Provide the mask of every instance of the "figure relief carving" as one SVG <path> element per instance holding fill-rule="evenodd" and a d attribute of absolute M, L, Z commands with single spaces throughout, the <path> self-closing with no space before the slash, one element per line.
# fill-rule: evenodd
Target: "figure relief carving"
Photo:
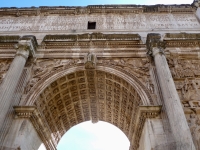
<path fill-rule="evenodd" d="M 1 84 L 6 74 L 6 73 L 8 70 L 11 63 L 11 60 L 5 59 L 7 60 L 0 60 L 0 84 Z"/>
<path fill-rule="evenodd" d="M 85 68 L 88 69 L 95 69 L 96 63 L 96 58 L 95 54 L 89 53 L 88 53 L 85 59 Z"/>
<path fill-rule="evenodd" d="M 173 78 L 177 79 L 182 78 L 189 77 L 191 78 L 200 76 L 200 61 L 198 60 L 183 60 L 179 59 L 167 58 L 168 62 Z"/>
<path fill-rule="evenodd" d="M 147 90 L 148 88 L 152 95 L 153 93 L 154 95 L 154 86 L 150 78 L 146 78 L 146 84 Z"/>
<path fill-rule="evenodd" d="M 109 59 L 100 59 L 99 58 L 98 63 L 102 63 L 104 65 L 108 65 L 118 67 L 123 69 L 128 72 L 132 74 L 140 80 L 143 84 L 150 92 L 152 94 L 154 94 L 154 86 L 151 79 L 150 78 L 150 74 L 149 70 L 150 66 L 150 62 L 148 58 L 139 59 L 131 58 L 112 58 L 111 60 Z"/>
<path fill-rule="evenodd" d="M 198 113 L 193 109 L 190 109 L 189 112 L 189 114 L 186 114 L 186 116 L 188 123 L 192 136 L 194 144 L 197 150 L 199 150 L 200 148 L 200 121 Z"/>
<path fill-rule="evenodd" d="M 32 77 L 29 82 L 26 88 L 25 93 L 28 93 L 30 90 L 35 84 L 35 83 L 39 81 L 48 74 L 52 72 L 56 71 L 60 69 L 66 69 L 64 68 L 69 67 L 83 62 L 79 59 L 39 59 L 37 60 L 36 60 L 34 65 L 32 69 Z"/>
<path fill-rule="evenodd" d="M 200 106 L 200 79 L 192 78 L 194 79 L 186 78 L 185 78 L 184 82 L 183 80 L 179 81 L 175 81 L 177 92 L 178 90 L 179 96 L 180 98 L 184 108 L 199 108 Z"/>

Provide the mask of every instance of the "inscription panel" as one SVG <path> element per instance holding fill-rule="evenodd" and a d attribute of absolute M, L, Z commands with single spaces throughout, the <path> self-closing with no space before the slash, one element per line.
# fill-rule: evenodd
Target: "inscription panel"
<path fill-rule="evenodd" d="M 177 27 L 176 22 L 175 22 L 172 14 L 147 14 L 146 17 L 147 18 L 152 29 L 163 28 L 167 28 L 167 29 L 171 28 L 175 28 Z"/>
<path fill-rule="evenodd" d="M 196 17 L 192 14 L 182 14 L 184 15 L 179 14 L 175 14 L 174 17 L 175 21 L 176 20 L 178 28 L 199 28 L 200 26 L 198 22 Z"/>
<path fill-rule="evenodd" d="M 56 30 L 57 31 L 62 30 L 60 31 L 69 30 L 86 30 L 88 21 L 96 22 L 96 29 L 109 30 L 120 30 L 143 29 L 162 29 L 185 28 L 199 28 L 200 26 L 198 21 L 194 14 L 170 14 L 164 13 L 166 14 L 125 14 L 121 15 L 119 14 L 97 15 L 78 15 L 72 16 L 74 15 L 60 16 L 47 16 L 15 17 L 0 17 L 0 31 L 52 31 Z"/>

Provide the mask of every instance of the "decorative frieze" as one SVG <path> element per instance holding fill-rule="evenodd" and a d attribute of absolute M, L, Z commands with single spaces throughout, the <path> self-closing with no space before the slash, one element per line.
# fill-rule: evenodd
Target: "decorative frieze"
<path fill-rule="evenodd" d="M 170 70 L 172 75 L 175 80 L 180 79 L 191 78 L 195 78 L 200 77 L 200 64 L 199 66 L 200 60 L 194 59 L 195 60 L 187 59 L 182 59 L 172 58 L 168 58 L 168 63 L 170 67 Z"/>

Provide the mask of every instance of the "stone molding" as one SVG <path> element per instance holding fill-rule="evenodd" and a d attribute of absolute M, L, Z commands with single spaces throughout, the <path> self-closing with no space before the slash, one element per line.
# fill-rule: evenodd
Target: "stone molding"
<path fill-rule="evenodd" d="M 165 43 L 166 48 L 177 47 L 200 47 L 200 34 L 198 33 L 166 33 L 164 36 L 163 40 Z"/>
<path fill-rule="evenodd" d="M 65 35 L 46 35 L 43 40 L 45 42 L 50 42 L 55 41 L 53 42 L 60 41 L 64 42 L 73 41 L 88 41 L 105 40 L 103 41 L 108 40 L 116 40 L 120 41 L 125 40 L 129 41 L 136 40 L 141 40 L 141 38 L 139 34 L 105 34 L 98 32 L 92 32 L 94 33 L 77 34 L 73 35 L 75 34 Z"/>
<path fill-rule="evenodd" d="M 36 108 L 35 106 L 28 106 L 24 107 L 20 106 L 14 106 L 14 108 L 16 115 L 17 118 L 30 118 L 33 114 Z"/>
<path fill-rule="evenodd" d="M 192 13 L 197 10 L 196 9 L 198 3 L 192 3 L 194 4 L 176 5 L 154 5 L 150 6 L 146 5 L 89 5 L 85 7 L 66 6 L 50 7 L 46 6 L 36 7 L 25 8 L 27 7 L 22 8 L 10 7 L 11 8 L 3 7 L 5 8 L 0 8 L 0 16 L 17 16 L 15 17 L 22 16 L 35 16 L 42 15 L 40 16 L 57 15 L 70 15 L 91 14 L 103 14 L 116 13 L 114 14 L 132 13 L 136 14 L 141 13 L 169 13 Z"/>

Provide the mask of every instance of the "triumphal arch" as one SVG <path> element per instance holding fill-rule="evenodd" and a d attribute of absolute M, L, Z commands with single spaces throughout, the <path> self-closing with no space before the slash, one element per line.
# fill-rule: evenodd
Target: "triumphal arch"
<path fill-rule="evenodd" d="M 90 120 L 94 123 L 104 121 L 115 125 L 126 135 L 130 142 L 130 150 L 200 150 L 200 21 L 199 1 L 195 0 L 192 4 L 184 5 L 154 5 L 150 6 L 128 5 L 94 5 L 83 7 L 56 7 L 0 8 L 0 150 L 37 150 L 42 142 L 48 150 L 55 150 L 60 139 L 70 128 L 82 122 Z"/>

